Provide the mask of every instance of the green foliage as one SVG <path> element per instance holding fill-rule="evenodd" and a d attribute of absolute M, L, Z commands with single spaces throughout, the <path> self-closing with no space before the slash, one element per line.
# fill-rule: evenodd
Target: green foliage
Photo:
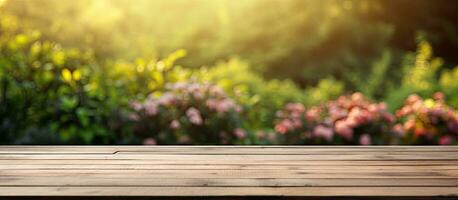
<path fill-rule="evenodd" d="M 443 61 L 439 58 L 432 58 L 432 48 L 430 44 L 424 41 L 421 41 L 418 46 L 415 62 L 405 75 L 402 81 L 402 86 L 409 88 L 414 92 L 427 93 L 434 91 L 435 87 L 436 74 L 442 65 Z"/>
<path fill-rule="evenodd" d="M 2 33 L 0 41 L 0 60 L 1 66 L 0 71 L 2 107 L 0 111 L 3 126 L 1 132 L 7 135 L 13 135 L 13 138 L 30 137 L 37 133 L 43 132 L 43 127 L 51 133 L 59 133 L 58 139 L 53 139 L 61 142 L 92 143 L 107 143 L 111 141 L 106 129 L 103 125 L 103 116 L 94 105 L 98 101 L 87 96 L 84 92 L 84 85 L 90 80 L 89 76 L 92 72 L 95 65 L 93 58 L 89 53 L 81 52 L 75 49 L 63 49 L 60 45 L 39 39 L 39 33 L 35 31 L 19 33 L 10 25 L 17 23 L 13 17 L 6 16 L 0 28 Z M 6 143 L 11 141 L 0 141 Z"/>
<path fill-rule="evenodd" d="M 218 1 L 208 0 L 196 0 L 192 1 L 180 0 L 138 0 L 134 3 L 128 0 L 105 0 L 91 1 L 87 0 L 64 2 L 57 0 L 12 1 L 8 0 L 3 7 L 4 12 L 20 16 L 31 28 L 39 30 L 47 37 L 66 46 L 92 50 L 97 58 L 111 58 L 132 59 L 139 56 L 146 57 L 152 54 L 165 55 L 177 49 L 183 48 L 193 53 L 179 63 L 192 67 L 199 67 L 203 65 L 212 65 L 219 60 L 225 60 L 234 55 L 239 55 L 252 63 L 254 70 L 259 71 L 272 78 L 291 78 L 302 85 L 315 84 L 322 78 L 330 76 L 340 76 L 345 72 L 365 71 L 367 66 L 380 54 L 395 30 L 393 26 L 382 21 L 369 21 L 367 16 L 383 7 L 383 3 L 368 0 L 354 1 L 323 0 L 318 2 L 298 0 L 248 0 L 240 1 L 222 0 Z M 150 13 L 161 13 L 159 17 Z"/>
<path fill-rule="evenodd" d="M 331 77 L 332 78 L 321 79 L 316 87 L 311 87 L 306 90 L 306 105 L 310 106 L 315 105 L 322 104 L 322 103 L 336 98 L 342 94 L 344 89 L 344 85 L 343 83 L 338 81 Z"/>
<path fill-rule="evenodd" d="M 443 64 L 443 60 L 440 58 L 433 57 L 432 47 L 429 43 L 421 39 L 418 45 L 417 50 L 414 55 L 411 54 L 406 56 L 403 64 L 404 68 L 400 85 L 394 86 L 390 89 L 387 97 L 386 98 L 386 102 L 390 105 L 390 109 L 393 110 L 402 106 L 402 100 L 407 98 L 407 96 L 413 93 L 417 93 L 423 96 L 430 96 L 439 89 L 438 86 L 437 74 Z"/>
<path fill-rule="evenodd" d="M 286 102 L 302 102 L 306 101 L 306 96 L 304 91 L 299 88 L 293 83 L 287 80 L 266 80 L 256 73 L 251 69 L 249 63 L 239 58 L 233 58 L 226 62 L 221 62 L 215 66 L 209 69 L 201 69 L 200 74 L 201 80 L 214 82 L 226 91 L 240 103 L 246 107 L 247 112 L 243 113 L 249 127 L 257 129 L 267 127 L 272 124 L 275 114 L 271 110 L 281 108 Z M 251 112 L 249 111 L 256 110 L 256 112 Z"/>
<path fill-rule="evenodd" d="M 446 102 L 449 102 L 452 107 L 458 108 L 458 66 L 454 68 L 455 69 L 445 71 L 441 74 L 439 82 L 440 86 L 440 90 L 444 92 L 447 97 L 449 97 Z"/>
<path fill-rule="evenodd" d="M 166 84 L 184 80 L 189 76 L 190 72 L 174 64 L 175 60 L 185 56 L 186 52 L 182 50 L 177 51 L 162 59 L 138 59 L 134 62 L 119 61 L 107 61 L 102 64 L 96 61 L 91 52 L 85 52 L 75 49 L 64 48 L 58 44 L 40 39 L 40 34 L 36 31 L 21 30 L 16 19 L 7 15 L 1 18 L 0 37 L 0 143 L 32 143 L 42 141 L 48 141 L 52 143 L 89 144 L 101 144 L 121 142 L 126 138 L 125 134 L 129 132 L 129 127 L 122 125 L 125 120 L 123 116 L 128 103 L 133 98 L 141 98 L 156 90 L 158 95 L 164 89 Z M 37 140 L 32 138 L 39 138 L 39 135 L 49 138 Z"/>
<path fill-rule="evenodd" d="M 392 55 L 390 51 L 385 50 L 379 60 L 376 60 L 371 67 L 372 69 L 368 75 L 365 75 L 364 72 L 356 73 L 349 73 L 348 78 L 352 83 L 354 88 L 358 91 L 362 92 L 366 96 L 370 98 L 374 98 L 379 97 L 384 94 L 385 90 L 383 89 L 390 83 L 388 77 L 388 72 L 392 59 Z"/>

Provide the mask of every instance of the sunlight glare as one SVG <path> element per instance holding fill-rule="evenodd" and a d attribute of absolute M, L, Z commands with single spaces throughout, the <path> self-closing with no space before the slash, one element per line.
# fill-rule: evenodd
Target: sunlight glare
<path fill-rule="evenodd" d="M 7 0 L 0 0 L 0 6 L 1 6 L 6 3 Z"/>

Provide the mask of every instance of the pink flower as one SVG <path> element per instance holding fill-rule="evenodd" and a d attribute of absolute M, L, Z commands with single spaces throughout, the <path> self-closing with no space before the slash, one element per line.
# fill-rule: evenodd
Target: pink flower
<path fill-rule="evenodd" d="M 458 133 L 458 119 L 454 119 L 456 120 L 451 120 L 451 121 L 447 123 L 447 126 L 448 130 L 454 133 Z"/>
<path fill-rule="evenodd" d="M 146 138 L 143 142 L 144 145 L 156 145 L 157 143 L 155 139 L 153 138 Z"/>
<path fill-rule="evenodd" d="M 305 115 L 305 118 L 309 121 L 315 121 L 319 120 L 320 114 L 320 109 L 317 107 L 313 107 L 308 110 L 307 111 Z"/>
<path fill-rule="evenodd" d="M 332 120 L 335 121 L 336 121 L 347 116 L 348 112 L 347 111 L 337 107 L 330 107 L 329 110 L 329 114 Z"/>
<path fill-rule="evenodd" d="M 378 113 L 379 109 L 378 105 L 374 104 L 370 104 L 368 108 L 369 112 L 374 113 L 372 114 Z"/>
<path fill-rule="evenodd" d="M 157 101 L 158 104 L 160 105 L 169 106 L 175 104 L 177 101 L 176 96 L 171 93 L 166 93 L 162 95 Z"/>
<path fill-rule="evenodd" d="M 395 126 L 394 124 L 393 131 L 399 136 L 403 136 L 405 132 L 404 131 L 403 126 L 400 124 L 396 124 Z"/>
<path fill-rule="evenodd" d="M 282 123 L 279 123 L 275 125 L 275 131 L 281 134 L 286 134 L 288 132 L 288 128 Z"/>
<path fill-rule="evenodd" d="M 240 113 L 242 111 L 242 107 L 238 105 L 235 107 L 235 111 L 238 113 Z"/>
<path fill-rule="evenodd" d="M 167 85 L 167 88 L 175 90 L 185 90 L 187 86 L 187 84 L 183 82 L 179 82 L 172 85 Z"/>
<path fill-rule="evenodd" d="M 234 134 L 238 139 L 245 138 L 247 134 L 246 131 L 240 128 L 236 128 L 234 131 Z"/>
<path fill-rule="evenodd" d="M 357 124 L 361 124 L 365 122 L 365 117 L 362 115 L 364 114 L 362 109 L 358 107 L 355 107 L 351 109 L 348 115 L 348 118 L 353 118 L 355 119 Z"/>
<path fill-rule="evenodd" d="M 213 87 L 210 87 L 210 95 L 217 97 L 220 96 L 224 96 L 225 94 L 223 90 L 219 87 L 215 86 L 211 86 Z"/>
<path fill-rule="evenodd" d="M 281 118 L 285 117 L 285 115 L 283 111 L 280 110 L 276 112 L 276 117 Z"/>
<path fill-rule="evenodd" d="M 177 120 L 173 120 L 170 124 L 170 128 L 175 129 L 179 129 L 181 126 L 180 122 Z"/>
<path fill-rule="evenodd" d="M 193 107 L 189 108 L 186 112 L 186 114 L 188 118 L 191 123 L 197 125 L 201 125 L 203 122 L 203 120 L 201 116 L 200 111 Z"/>
<path fill-rule="evenodd" d="M 344 121 L 340 120 L 335 123 L 335 129 L 337 134 L 344 138 L 348 140 L 351 140 L 353 136 L 353 131 Z"/>
<path fill-rule="evenodd" d="M 220 101 L 219 101 L 216 108 L 216 111 L 220 113 L 224 113 L 229 111 L 231 109 L 235 107 L 235 102 L 229 99 L 224 99 Z"/>
<path fill-rule="evenodd" d="M 145 104 L 145 110 L 147 115 L 149 116 L 153 116 L 157 114 L 158 110 L 157 104 L 155 102 L 151 101 L 147 101 Z"/>
<path fill-rule="evenodd" d="M 385 113 L 382 115 L 384 119 L 385 120 L 390 123 L 394 123 L 396 120 L 395 116 L 389 113 Z"/>
<path fill-rule="evenodd" d="M 134 113 L 130 113 L 128 117 L 130 120 L 135 121 L 139 121 L 140 120 L 140 116 L 138 114 Z"/>
<path fill-rule="evenodd" d="M 415 103 L 416 102 L 421 100 L 421 97 L 417 96 L 419 95 L 413 94 L 411 95 L 409 95 L 406 101 L 406 104 L 410 105 Z"/>
<path fill-rule="evenodd" d="M 454 138 L 451 136 L 442 136 L 441 138 L 440 136 L 439 143 L 441 145 L 449 145 L 454 143 L 455 142 L 455 138 Z"/>
<path fill-rule="evenodd" d="M 433 94 L 433 99 L 437 101 L 444 101 L 445 97 L 444 93 L 440 92 L 437 92 Z"/>
<path fill-rule="evenodd" d="M 132 101 L 131 103 L 130 101 L 130 106 L 136 111 L 140 111 L 143 107 L 141 103 L 137 101 Z"/>
<path fill-rule="evenodd" d="M 417 110 L 424 109 L 425 113 L 427 111 L 426 108 L 423 107 L 424 105 L 423 101 L 419 100 L 417 101 L 415 101 L 411 106 L 413 110 Z"/>
<path fill-rule="evenodd" d="M 193 97 L 196 99 L 200 100 L 204 98 L 204 93 L 201 91 L 196 91 L 192 93 Z"/>
<path fill-rule="evenodd" d="M 187 92 L 192 94 L 193 93 L 199 92 L 199 91 L 201 87 L 201 85 L 197 83 L 189 83 L 187 86 L 186 91 L 187 89 Z"/>
<path fill-rule="evenodd" d="M 300 119 L 294 118 L 291 120 L 293 128 L 296 128 L 297 129 L 302 127 L 303 125 L 302 121 Z"/>
<path fill-rule="evenodd" d="M 384 102 L 378 104 L 378 109 L 381 111 L 387 111 L 388 107 L 386 103 Z"/>
<path fill-rule="evenodd" d="M 279 134 L 284 134 L 288 131 L 286 127 L 281 124 L 277 124 L 275 127 L 276 132 L 281 133 Z"/>
<path fill-rule="evenodd" d="M 347 119 L 346 117 L 345 123 L 350 127 L 357 127 L 359 124 L 358 119 L 357 121 L 356 117 L 348 117 Z"/>
<path fill-rule="evenodd" d="M 410 131 L 414 129 L 415 127 L 415 121 L 412 119 L 410 119 L 404 123 L 404 130 Z"/>
<path fill-rule="evenodd" d="M 313 131 L 313 135 L 317 137 L 321 137 L 325 139 L 325 140 L 329 142 L 332 141 L 333 136 L 333 132 L 331 128 L 323 126 L 324 125 L 319 125 L 315 127 Z"/>
<path fill-rule="evenodd" d="M 363 101 L 364 99 L 364 98 L 363 94 L 359 92 L 356 92 L 351 95 L 351 100 L 354 101 Z"/>
<path fill-rule="evenodd" d="M 214 110 L 219 113 L 224 113 L 229 111 L 232 109 L 238 111 L 239 109 L 235 102 L 233 100 L 226 98 L 218 100 L 216 99 L 208 99 L 206 102 L 207 107 L 212 110 Z"/>
<path fill-rule="evenodd" d="M 364 134 L 360 136 L 359 143 L 362 145 L 370 145 L 371 143 L 371 136 L 368 134 Z"/>
<path fill-rule="evenodd" d="M 396 115 L 399 117 L 401 117 L 412 113 L 413 111 L 411 107 L 412 106 L 406 105 L 396 112 Z"/>
<path fill-rule="evenodd" d="M 212 110 L 216 110 L 218 105 L 218 101 L 215 99 L 208 99 L 206 102 L 207 107 Z"/>

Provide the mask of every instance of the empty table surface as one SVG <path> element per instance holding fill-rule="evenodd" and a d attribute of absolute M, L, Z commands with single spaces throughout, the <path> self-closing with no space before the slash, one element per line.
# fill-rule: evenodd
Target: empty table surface
<path fill-rule="evenodd" d="M 133 197 L 210 197 L 217 198 L 276 197 L 304 199 L 336 197 L 373 198 L 402 198 L 411 197 L 456 199 L 458 194 L 458 147 L 450 146 L 0 146 L 0 195 L 4 198 L 14 196 L 55 197 L 112 197 L 116 196 Z"/>

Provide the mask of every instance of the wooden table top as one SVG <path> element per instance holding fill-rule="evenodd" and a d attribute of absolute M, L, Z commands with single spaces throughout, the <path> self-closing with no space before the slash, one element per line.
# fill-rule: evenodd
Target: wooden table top
<path fill-rule="evenodd" d="M 252 196 L 308 198 L 313 197 L 425 197 L 458 198 L 458 147 L 450 146 L 283 146 L 0 146 L 0 196 L 90 196 L 105 197 L 109 196 L 156 197 L 195 197 L 199 196 L 216 197 L 241 197 Z"/>

